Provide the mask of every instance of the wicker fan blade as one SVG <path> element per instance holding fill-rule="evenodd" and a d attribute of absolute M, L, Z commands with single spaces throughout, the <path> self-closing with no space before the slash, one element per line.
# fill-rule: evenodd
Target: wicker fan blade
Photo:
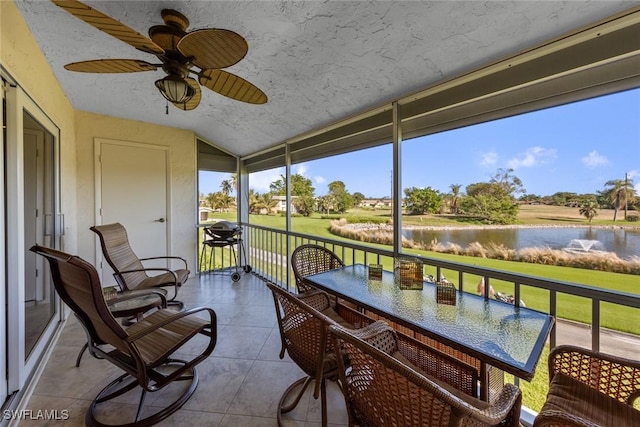
<path fill-rule="evenodd" d="M 191 78 L 185 78 L 188 84 L 195 90 L 195 94 L 190 100 L 185 103 L 171 103 L 176 107 L 180 109 L 185 111 L 189 111 L 195 109 L 199 104 L 201 100 L 201 91 L 200 87 L 198 83 L 195 79 Z"/>
<path fill-rule="evenodd" d="M 202 70 L 199 76 L 199 80 L 200 84 L 220 94 L 236 100 L 254 104 L 263 104 L 267 102 L 267 97 L 265 93 L 252 84 L 240 77 L 222 70 L 212 69 Z"/>
<path fill-rule="evenodd" d="M 203 69 L 216 69 L 225 68 L 235 64 L 247 55 L 248 45 L 245 39 L 238 34 L 232 31 L 221 29 L 204 29 L 191 32 L 185 35 L 178 44 L 178 50 L 185 56 L 191 59 L 194 64 Z"/>
<path fill-rule="evenodd" d="M 116 20 L 76 0 L 50 0 L 55 4 L 81 20 L 98 29 L 142 51 L 153 54 L 161 54 L 165 51 L 150 40 L 150 39 Z"/>
<path fill-rule="evenodd" d="M 106 59 L 102 60 L 93 60 L 71 63 L 64 66 L 64 68 L 71 71 L 93 73 L 123 73 L 149 71 L 153 71 L 157 69 L 157 66 L 140 60 L 130 59 Z"/>

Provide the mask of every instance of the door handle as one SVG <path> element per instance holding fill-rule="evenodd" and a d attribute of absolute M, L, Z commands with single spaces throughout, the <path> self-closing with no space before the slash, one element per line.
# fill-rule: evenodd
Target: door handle
<path fill-rule="evenodd" d="M 160 218 L 155 220 L 154 221 L 154 222 L 158 222 L 163 223 L 165 222 L 165 218 Z"/>

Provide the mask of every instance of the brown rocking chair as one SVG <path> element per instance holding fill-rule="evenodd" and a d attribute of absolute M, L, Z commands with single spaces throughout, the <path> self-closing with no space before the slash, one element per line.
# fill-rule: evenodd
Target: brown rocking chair
<path fill-rule="evenodd" d="M 45 257 L 49 262 L 54 285 L 61 298 L 73 311 L 86 331 L 88 338 L 88 350 L 94 357 L 107 360 L 126 372 L 106 386 L 92 401 L 86 414 L 85 421 L 87 426 L 107 426 L 97 418 L 100 405 L 138 387 L 142 389 L 135 420 L 123 425 L 130 426 L 148 426 L 156 423 L 178 410 L 195 392 L 198 382 L 198 377 L 195 366 L 207 358 L 213 351 L 217 337 L 215 312 L 208 308 L 196 308 L 181 312 L 162 308 L 129 327 L 122 327 L 111 313 L 102 293 L 102 288 L 95 268 L 81 258 L 35 244 L 30 250 Z M 175 382 L 182 382 L 182 388 L 173 402 L 144 418 L 140 418 L 147 393 L 159 391 Z M 183 361 L 172 356 L 199 333 L 209 337 L 208 342 L 202 343 L 203 350 Z"/>
<path fill-rule="evenodd" d="M 179 288 L 188 278 L 190 273 L 185 259 L 177 256 L 162 256 L 147 258 L 138 258 L 130 246 L 126 230 L 120 223 L 109 224 L 90 227 L 99 237 L 104 257 L 114 271 L 114 277 L 123 290 L 143 289 L 157 287 L 173 287 L 174 293 L 168 300 L 170 305 L 177 305 L 182 306 L 181 302 L 175 300 Z M 184 264 L 184 268 L 175 270 L 167 268 L 145 268 L 142 261 L 157 260 L 159 259 L 178 260 Z M 146 272 L 162 272 L 161 274 L 150 276 Z"/>

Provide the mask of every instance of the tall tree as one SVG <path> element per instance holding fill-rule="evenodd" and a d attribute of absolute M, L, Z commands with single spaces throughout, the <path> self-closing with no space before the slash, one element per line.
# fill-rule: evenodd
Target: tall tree
<path fill-rule="evenodd" d="M 259 203 L 260 198 L 260 194 L 256 192 L 255 192 L 254 188 L 249 190 L 248 199 L 248 205 L 249 213 L 256 214 L 260 212 Z"/>
<path fill-rule="evenodd" d="M 461 185 L 459 184 L 451 184 L 450 187 L 451 191 L 450 208 L 450 213 L 455 214 L 459 213 L 458 212 L 458 205 L 460 193 Z"/>
<path fill-rule="evenodd" d="M 516 194 L 525 192 L 521 181 L 517 176 L 513 175 L 513 169 L 498 169 L 497 173 L 491 178 L 489 182 L 483 182 L 471 184 L 466 187 L 466 196 L 461 199 L 460 204 L 461 209 L 468 214 L 477 216 L 485 222 L 491 223 L 506 224 L 512 223 L 516 220 L 519 208 L 516 199 Z"/>
<path fill-rule="evenodd" d="M 513 174 L 514 170 L 511 168 L 505 169 L 499 168 L 494 176 L 490 180 L 490 184 L 495 184 L 501 187 L 506 193 L 515 198 L 518 197 L 518 194 L 525 194 L 526 192 L 522 182 L 518 177 Z"/>
<path fill-rule="evenodd" d="M 626 205 L 635 199 L 637 195 L 631 179 L 625 179 L 623 180 L 610 180 L 605 183 L 605 189 L 600 193 L 613 205 L 614 212 L 613 221 L 616 221 L 618 212 L 621 207 Z M 626 208 L 625 210 L 625 218 L 626 216 Z"/>
<path fill-rule="evenodd" d="M 347 210 L 353 207 L 353 198 L 346 188 L 344 182 L 340 181 L 333 181 L 328 185 L 329 191 L 328 195 L 333 199 L 334 204 L 333 209 L 339 213 L 343 213 Z"/>
<path fill-rule="evenodd" d="M 205 201 L 206 205 L 210 207 L 213 210 L 220 210 L 225 207 L 224 201 L 224 197 L 223 193 L 219 192 L 214 192 L 216 193 L 209 193 L 206 197 Z"/>
<path fill-rule="evenodd" d="M 315 201 L 314 196 L 315 189 L 312 185 L 312 181 L 300 174 L 291 175 L 291 195 L 297 197 L 291 201 L 298 212 L 304 216 L 310 216 L 313 211 Z M 270 192 L 274 195 L 286 195 L 286 177 L 282 174 L 280 178 L 270 184 Z"/>
<path fill-rule="evenodd" d="M 428 187 L 424 188 L 412 187 L 404 189 L 405 197 L 405 208 L 412 214 L 438 213 L 442 205 L 442 197 L 438 191 Z"/>
<path fill-rule="evenodd" d="M 237 193 L 238 187 L 238 177 L 236 173 L 232 173 L 230 176 L 229 180 L 234 191 Z"/>
<path fill-rule="evenodd" d="M 230 180 L 223 180 L 221 183 L 220 188 L 221 186 L 221 191 L 224 197 L 222 199 L 224 207 L 224 208 L 228 209 L 228 208 L 231 203 L 231 199 L 230 194 L 233 189 L 233 188 L 232 184 Z"/>
<path fill-rule="evenodd" d="M 228 195 L 232 192 L 233 188 L 232 184 L 230 180 L 223 180 L 221 183 L 220 187 L 223 194 Z"/>
<path fill-rule="evenodd" d="M 366 198 L 364 194 L 360 192 L 356 192 L 352 194 L 354 206 L 357 206 Z"/>

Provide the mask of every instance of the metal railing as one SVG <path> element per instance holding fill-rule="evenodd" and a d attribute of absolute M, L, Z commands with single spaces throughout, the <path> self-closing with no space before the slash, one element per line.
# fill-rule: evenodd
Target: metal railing
<path fill-rule="evenodd" d="M 492 281 L 500 281 L 512 284 L 514 301 L 516 305 L 520 304 L 523 286 L 548 291 L 548 312 L 553 315 L 558 314 L 558 294 L 565 294 L 591 300 L 591 349 L 599 351 L 602 328 L 601 323 L 601 307 L 603 303 L 640 309 L 640 295 L 632 294 L 573 283 L 497 270 L 466 264 L 452 262 L 428 257 L 414 253 L 406 253 L 423 261 L 426 271 L 431 271 L 436 278 L 442 277 L 445 272 L 456 282 L 460 291 L 475 292 L 475 285 L 470 284 L 469 276 L 473 276 L 476 281 L 478 276 L 484 279 L 484 297 L 488 298 Z M 295 247 L 307 243 L 312 243 L 327 247 L 341 257 L 345 264 L 364 263 L 380 263 L 389 269 L 393 264 L 393 252 L 376 246 L 356 243 L 349 241 L 325 238 L 249 224 L 242 224 L 245 229 L 245 241 L 250 265 L 256 273 L 270 280 L 283 284 L 293 284 L 292 275 L 288 263 L 288 258 Z M 555 325 L 551 332 L 549 341 L 551 348 L 558 344 Z"/>

